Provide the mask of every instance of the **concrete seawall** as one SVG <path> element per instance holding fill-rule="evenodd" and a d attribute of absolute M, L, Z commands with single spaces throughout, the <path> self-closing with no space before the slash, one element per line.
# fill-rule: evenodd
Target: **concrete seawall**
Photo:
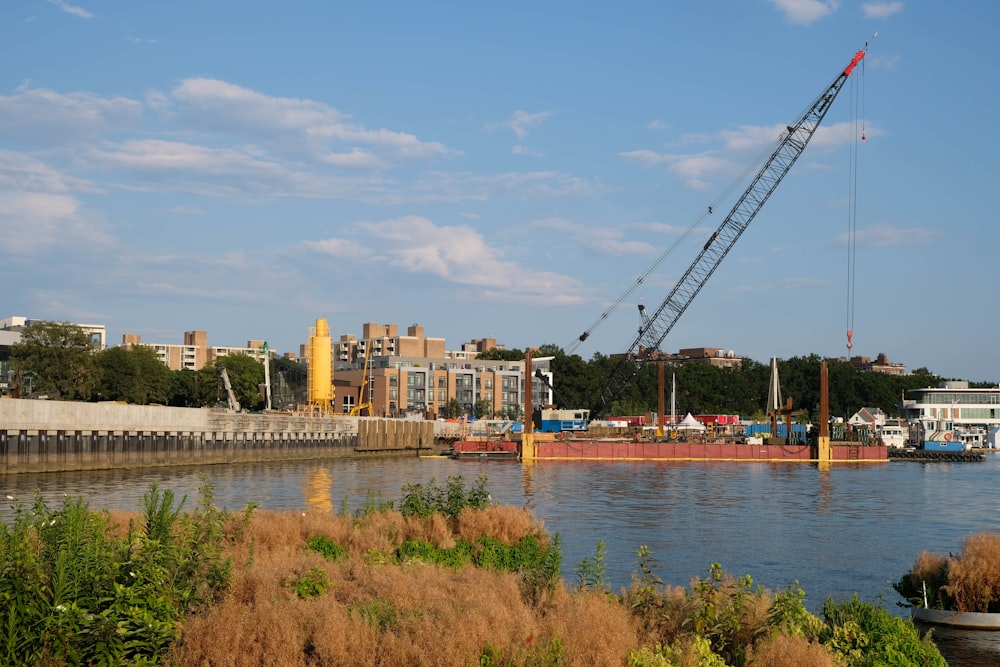
<path fill-rule="evenodd" d="M 335 416 L 324 417 L 282 413 L 250 414 L 220 410 L 128 405 L 113 403 L 85 403 L 3 398 L 0 402 L 0 474 L 7 473 L 220 463 L 240 461 L 286 460 L 385 454 L 416 455 L 434 447 L 434 424 L 430 422 Z"/>

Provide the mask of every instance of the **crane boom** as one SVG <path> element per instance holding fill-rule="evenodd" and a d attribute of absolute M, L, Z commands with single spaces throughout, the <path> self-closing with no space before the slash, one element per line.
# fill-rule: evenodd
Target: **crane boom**
<path fill-rule="evenodd" d="M 865 56 L 865 50 L 858 50 L 849 64 L 797 119 L 787 127 L 778 144 L 724 220 L 708 240 L 698 255 L 655 311 L 649 317 L 625 354 L 620 357 L 608 378 L 597 402 L 590 412 L 592 417 L 603 415 L 613 401 L 619 397 L 638 372 L 636 353 L 642 350 L 657 350 L 665 338 L 763 206 L 804 150 L 855 67 Z"/>

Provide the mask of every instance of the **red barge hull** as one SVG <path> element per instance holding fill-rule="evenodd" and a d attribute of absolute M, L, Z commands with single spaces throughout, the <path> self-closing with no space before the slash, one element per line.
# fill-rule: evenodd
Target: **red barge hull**
<path fill-rule="evenodd" d="M 535 440 L 533 456 L 525 456 L 519 441 L 509 440 L 478 441 L 470 440 L 455 442 L 452 456 L 456 458 L 518 458 L 537 461 L 608 460 L 631 461 L 726 461 L 749 462 L 819 462 L 817 446 L 794 444 L 749 444 L 718 442 L 653 442 L 621 440 L 573 439 Z M 883 446 L 831 443 L 829 462 L 863 462 L 867 463 L 888 462 L 888 449 Z"/>

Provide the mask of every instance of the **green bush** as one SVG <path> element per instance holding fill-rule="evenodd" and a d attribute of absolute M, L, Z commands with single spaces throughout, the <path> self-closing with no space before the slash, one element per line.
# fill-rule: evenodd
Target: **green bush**
<path fill-rule="evenodd" d="M 328 560 L 335 562 L 347 557 L 348 553 L 346 548 L 338 544 L 329 538 L 321 535 L 317 535 L 309 539 L 307 543 L 308 548 L 313 551 L 318 553 Z"/>
<path fill-rule="evenodd" d="M 290 586 L 295 592 L 300 599 L 310 599 L 318 597 L 324 594 L 330 585 L 329 579 L 325 570 L 319 567 L 314 566 L 307 571 L 290 582 Z"/>
<path fill-rule="evenodd" d="M 483 509 L 489 506 L 490 495 L 486 488 L 487 479 L 483 477 L 478 478 L 473 486 L 467 490 L 462 476 L 450 476 L 444 486 L 437 485 L 433 479 L 426 485 L 418 483 L 404 486 L 399 506 L 402 515 L 425 518 L 435 513 L 440 513 L 450 518 L 455 518 L 464 508 Z"/>
<path fill-rule="evenodd" d="M 182 499 L 178 504 L 171 492 L 161 492 L 155 484 L 143 499 L 143 515 L 139 525 L 132 521 L 123 537 L 114 537 L 108 512 L 93 512 L 79 499 L 65 498 L 60 509 L 51 509 L 39 495 L 30 507 L 16 502 L 8 519 L 0 523 L 0 601 L 3 629 L 0 635 L 0 665 L 61 664 L 153 664 L 163 656 L 176 637 L 178 625 L 185 614 L 214 599 L 229 584 L 230 562 L 222 557 L 224 514 L 213 506 L 210 488 L 203 488 L 200 509 L 181 516 Z"/>
<path fill-rule="evenodd" d="M 822 612 L 827 624 L 821 635 L 821 639 L 828 648 L 845 658 L 849 667 L 870 667 L 919 665 L 933 667 L 947 667 L 947 663 L 930 639 L 922 639 L 911 620 L 892 615 L 886 610 L 873 604 L 860 601 L 856 594 L 846 602 L 836 603 L 829 599 L 824 603 Z"/>

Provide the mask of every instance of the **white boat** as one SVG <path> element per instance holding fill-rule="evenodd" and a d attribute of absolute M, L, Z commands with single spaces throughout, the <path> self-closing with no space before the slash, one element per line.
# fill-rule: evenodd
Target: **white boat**
<path fill-rule="evenodd" d="M 912 608 L 911 615 L 914 620 L 930 624 L 948 626 L 956 628 L 984 630 L 1000 630 L 1000 613 L 961 612 L 944 610 L 920 608 Z"/>
<path fill-rule="evenodd" d="M 898 425 L 887 424 L 878 429 L 877 436 L 882 445 L 891 448 L 901 449 L 907 446 L 908 434 L 908 430 L 902 426 Z"/>

